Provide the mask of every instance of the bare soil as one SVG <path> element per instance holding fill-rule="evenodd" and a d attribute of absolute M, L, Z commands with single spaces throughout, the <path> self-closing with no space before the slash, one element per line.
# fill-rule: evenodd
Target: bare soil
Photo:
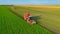
<path fill-rule="evenodd" d="M 60 34 L 60 31 L 55 28 L 54 28 L 51 26 L 44 24 L 42 24 L 40 25 L 47 29 L 55 33 L 56 34 Z"/>

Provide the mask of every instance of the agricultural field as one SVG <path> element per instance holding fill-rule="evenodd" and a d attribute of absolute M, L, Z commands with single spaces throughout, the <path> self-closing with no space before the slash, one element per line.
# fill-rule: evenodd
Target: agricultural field
<path fill-rule="evenodd" d="M 32 7 L 32 8 L 57 8 L 57 9 L 60 8 L 60 6 L 28 6 L 28 7 Z M 26 6 L 27 7 L 27 6 Z"/>
<path fill-rule="evenodd" d="M 30 11 L 30 12 L 32 16 L 40 16 L 41 19 L 40 18 L 38 24 L 58 34 L 60 34 L 60 8 L 59 8 L 60 6 L 54 6 L 54 7 L 52 6 L 52 7 L 51 6 L 48 6 L 48 7 L 45 6 L 45 7 L 43 6 L 42 7 L 40 6 L 40 7 L 36 7 L 36 6 L 35 7 L 32 6 L 32 7 L 31 6 L 30 7 L 28 6 L 28 7 L 26 6 L 26 7 L 25 6 L 24 7 L 23 6 L 14 6 L 10 8 L 13 12 L 16 12 L 18 14 L 23 17 L 24 13 L 26 13 L 27 11 Z M 44 8 L 43 7 L 44 7 Z M 51 8 L 50 8 L 51 7 Z M 53 7 L 53 8 L 52 8 Z"/>
<path fill-rule="evenodd" d="M 29 24 L 24 20 L 22 18 L 11 12 L 12 11 L 7 8 L 9 7 L 4 6 L 0 6 L 0 34 L 54 34 L 54 32 L 50 31 L 49 30 L 44 28 L 41 26 L 37 24 L 31 25 Z M 22 15 L 23 11 L 22 9 L 22 14 L 21 12 L 17 13 Z M 26 9 L 23 10 L 26 11 Z M 20 10 L 21 10 L 21 9 L 20 8 Z M 17 10 L 17 12 L 18 12 L 18 11 Z"/>

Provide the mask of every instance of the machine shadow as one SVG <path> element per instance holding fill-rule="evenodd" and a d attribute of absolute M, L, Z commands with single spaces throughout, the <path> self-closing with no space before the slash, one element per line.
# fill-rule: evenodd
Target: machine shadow
<path fill-rule="evenodd" d="M 31 19 L 32 19 L 37 22 L 35 23 L 38 24 L 38 23 L 41 18 L 40 16 L 32 16 Z"/>

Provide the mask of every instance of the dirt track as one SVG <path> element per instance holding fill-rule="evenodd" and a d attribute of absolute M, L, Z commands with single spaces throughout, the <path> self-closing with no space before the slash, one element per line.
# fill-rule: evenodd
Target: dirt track
<path fill-rule="evenodd" d="M 60 34 L 60 31 L 58 30 L 57 29 L 45 24 L 41 24 L 41 25 L 49 30 L 50 30 L 56 33 L 56 34 Z"/>

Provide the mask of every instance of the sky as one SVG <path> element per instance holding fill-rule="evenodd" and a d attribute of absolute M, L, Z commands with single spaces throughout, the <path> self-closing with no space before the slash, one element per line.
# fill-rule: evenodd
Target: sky
<path fill-rule="evenodd" d="M 60 0 L 0 0 L 0 4 L 60 4 Z"/>

